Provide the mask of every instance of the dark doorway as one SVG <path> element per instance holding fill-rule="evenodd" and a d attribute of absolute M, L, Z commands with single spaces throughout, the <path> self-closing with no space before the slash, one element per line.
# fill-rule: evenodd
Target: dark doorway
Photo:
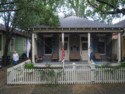
<path fill-rule="evenodd" d="M 52 52 L 52 41 L 51 43 L 52 37 L 45 37 L 45 54 L 51 54 Z"/>

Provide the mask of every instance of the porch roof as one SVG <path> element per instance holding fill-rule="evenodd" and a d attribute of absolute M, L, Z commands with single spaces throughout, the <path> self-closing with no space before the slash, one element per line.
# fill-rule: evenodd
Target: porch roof
<path fill-rule="evenodd" d="M 96 21 L 92 21 L 87 19 L 75 16 L 71 16 L 69 17 L 60 19 L 60 25 L 57 27 L 53 27 L 42 25 L 38 25 L 32 28 L 33 30 L 33 32 L 54 32 L 52 33 L 56 32 L 54 33 L 59 32 L 122 32 L 121 29 L 122 31 L 122 27 L 115 25 L 110 25 L 102 23 Z"/>

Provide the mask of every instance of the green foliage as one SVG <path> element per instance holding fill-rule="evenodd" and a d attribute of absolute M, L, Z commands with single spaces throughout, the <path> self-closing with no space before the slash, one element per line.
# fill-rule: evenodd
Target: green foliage
<path fill-rule="evenodd" d="M 120 18 L 122 15 L 123 14 L 124 16 L 125 12 L 120 9 L 124 9 L 125 1 L 125 0 L 87 0 L 89 5 L 90 5 L 91 10 L 91 14 L 93 14 L 97 13 L 98 17 L 101 18 L 103 18 L 99 20 L 107 23 L 111 23 L 113 19 L 118 18 Z M 94 16 L 96 16 L 95 14 Z"/>
<path fill-rule="evenodd" d="M 114 69 L 125 68 L 125 60 L 123 63 L 122 61 L 119 65 L 113 66 L 112 66 L 109 64 L 104 64 L 100 66 L 97 67 L 100 68 L 110 68 Z"/>
<path fill-rule="evenodd" d="M 26 63 L 24 66 L 24 68 L 29 69 L 33 69 L 34 68 L 34 64 L 32 63 Z"/>
<path fill-rule="evenodd" d="M 41 70 L 39 70 L 40 76 L 42 81 L 43 80 L 47 81 L 47 84 L 53 84 L 57 83 L 57 80 L 60 75 L 61 77 L 62 71 L 61 69 L 61 71 L 48 68 L 47 69 Z"/>
<path fill-rule="evenodd" d="M 113 67 L 108 64 L 104 64 L 100 66 L 97 67 L 100 68 L 109 68 Z"/>
<path fill-rule="evenodd" d="M 82 17 L 90 18 L 94 20 L 111 24 L 113 19 L 117 18 L 121 18 L 121 16 L 125 15 L 125 11 L 120 9 L 124 9 L 125 4 L 125 0 L 61 0 L 59 7 L 60 11 L 64 13 L 66 17 L 67 16 L 74 15 Z M 68 9 L 68 13 L 67 11 Z"/>
<path fill-rule="evenodd" d="M 37 25 L 42 25 L 57 26 L 59 21 L 58 22 L 58 17 L 56 11 L 56 7 L 58 6 L 58 2 L 60 1 L 56 0 L 51 0 L 53 1 L 49 0 L 48 1 L 44 0 L 46 1 L 38 0 L 12 0 L 8 2 L 7 0 L 3 0 L 0 2 L 4 1 L 4 3 L 2 4 L 0 4 L 0 11 L 4 11 L 3 10 L 5 11 L 0 13 L 3 16 L 1 16 L 5 22 L 10 23 L 7 25 L 12 25 L 12 27 L 17 28 L 21 30 L 27 30 L 31 27 Z M 13 2 L 16 2 L 12 4 L 11 3 Z M 6 4 L 6 3 L 10 3 L 10 4 Z"/>
<path fill-rule="evenodd" d="M 4 56 L 6 57 L 8 53 L 8 51 L 9 43 L 13 35 L 13 31 L 14 32 L 16 28 L 16 30 L 28 32 L 29 33 L 26 33 L 30 35 L 30 31 L 32 30 L 28 30 L 32 27 L 38 25 L 45 25 L 54 26 L 58 26 L 59 21 L 58 20 L 57 11 L 56 13 L 56 8 L 58 4 L 59 0 L 0 0 L 0 19 L 2 19 L 5 26 L 6 33 L 7 37 L 6 38 L 4 50 L 3 55 Z"/>
<path fill-rule="evenodd" d="M 125 68 L 125 61 L 123 62 L 121 62 L 119 66 L 119 67 L 124 68 Z"/>

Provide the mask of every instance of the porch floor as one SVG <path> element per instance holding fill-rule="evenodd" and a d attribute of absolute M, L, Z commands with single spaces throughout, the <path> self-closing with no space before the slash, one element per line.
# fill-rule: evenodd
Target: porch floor
<path fill-rule="evenodd" d="M 106 61 L 95 61 L 93 62 L 97 65 L 107 65 L 105 64 L 110 65 L 118 65 L 120 63 L 117 61 L 112 61 L 114 62 Z"/>
<path fill-rule="evenodd" d="M 50 64 L 52 68 L 53 67 L 62 67 L 63 63 L 58 61 L 41 61 L 43 62 L 35 63 L 35 67 L 45 67 L 47 65 L 45 64 Z M 64 66 L 66 66 L 70 65 L 70 66 L 74 63 L 77 65 L 81 64 L 88 65 L 89 65 L 88 62 L 89 61 L 66 61 L 64 62 Z"/>
<path fill-rule="evenodd" d="M 35 63 L 35 67 L 46 67 L 47 63 L 48 64 L 52 67 L 62 67 L 63 65 L 63 63 L 58 61 L 41 61 L 43 62 Z M 64 67 L 72 66 L 74 62 L 76 65 L 76 66 L 79 65 L 83 65 L 89 67 L 89 65 L 88 61 L 65 61 L 64 63 Z M 100 65 L 98 66 L 106 64 L 112 65 L 116 65 L 120 64 L 116 61 L 112 62 L 106 61 L 94 61 L 95 65 Z"/>

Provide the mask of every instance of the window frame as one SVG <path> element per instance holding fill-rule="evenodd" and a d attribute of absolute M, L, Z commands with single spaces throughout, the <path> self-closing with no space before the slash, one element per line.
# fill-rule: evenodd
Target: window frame
<path fill-rule="evenodd" d="M 15 38 L 12 38 L 10 41 L 10 52 L 13 52 L 15 49 Z M 13 45 L 12 43 L 13 41 Z"/>

